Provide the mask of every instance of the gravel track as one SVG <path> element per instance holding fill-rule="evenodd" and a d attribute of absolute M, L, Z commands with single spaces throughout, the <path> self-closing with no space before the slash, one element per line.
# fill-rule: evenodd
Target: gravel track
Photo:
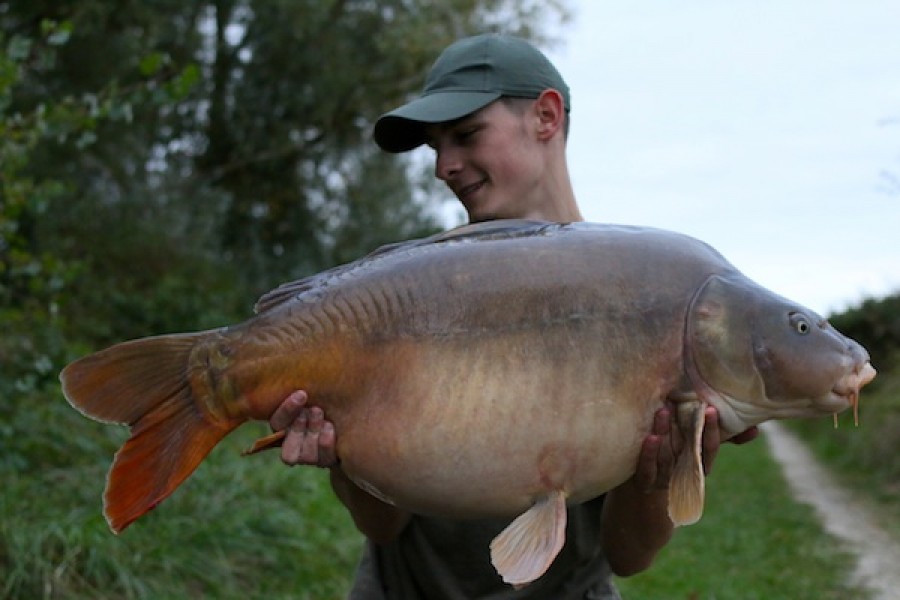
<path fill-rule="evenodd" d="M 900 543 L 888 535 L 878 524 L 878 519 L 852 491 L 837 484 L 829 472 L 820 465 L 807 448 L 795 435 L 776 422 L 767 422 L 762 427 L 764 437 L 774 458 L 779 462 L 793 495 L 798 501 L 811 505 L 827 531 L 833 535 L 845 541 L 857 558 L 853 574 L 855 582 L 871 589 L 873 600 L 900 600 Z"/>

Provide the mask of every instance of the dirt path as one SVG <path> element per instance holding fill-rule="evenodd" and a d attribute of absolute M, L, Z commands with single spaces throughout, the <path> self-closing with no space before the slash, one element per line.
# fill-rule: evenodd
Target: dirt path
<path fill-rule="evenodd" d="M 854 579 L 873 590 L 872 600 L 897 600 L 900 596 L 900 544 L 881 530 L 872 514 L 855 496 L 851 491 L 838 486 L 831 475 L 820 466 L 803 443 L 792 433 L 777 423 L 770 422 L 763 425 L 764 436 L 775 459 L 781 464 L 785 477 L 796 499 L 813 507 L 828 532 L 845 541 L 857 557 L 854 573 Z"/>

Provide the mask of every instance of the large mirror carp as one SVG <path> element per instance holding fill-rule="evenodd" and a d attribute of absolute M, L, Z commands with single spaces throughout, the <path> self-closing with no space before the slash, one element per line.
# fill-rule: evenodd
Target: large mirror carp
<path fill-rule="evenodd" d="M 695 522 L 702 513 L 704 478 L 699 458 L 704 406 L 715 405 L 727 436 L 766 420 L 835 414 L 857 404 L 859 389 L 876 375 L 865 349 L 832 328 L 822 317 L 751 282 L 711 247 L 690 237 L 662 230 L 614 225 L 495 221 L 384 248 L 364 258 L 276 289 L 259 300 L 256 316 L 234 326 L 196 333 L 165 335 L 122 343 L 71 363 L 61 374 L 64 393 L 73 406 L 91 418 L 131 426 L 131 436 L 115 456 L 105 491 L 105 516 L 117 533 L 168 497 L 223 437 L 247 420 L 266 420 L 290 392 L 301 388 L 335 425 L 341 469 L 362 488 L 411 512 L 452 518 L 517 517 L 491 544 L 493 563 L 507 582 L 522 586 L 547 570 L 565 540 L 565 504 L 583 502 L 617 486 L 632 476 L 643 438 L 649 433 L 655 411 L 667 400 L 676 402 L 680 427 L 694 448 L 680 456 L 670 490 L 670 516 L 677 525 Z"/>

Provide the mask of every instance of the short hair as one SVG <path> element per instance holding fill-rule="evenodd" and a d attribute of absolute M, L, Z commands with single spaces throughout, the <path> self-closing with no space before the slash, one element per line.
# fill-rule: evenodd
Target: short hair
<path fill-rule="evenodd" d="M 499 100 L 511 110 L 519 115 L 523 115 L 536 99 L 532 98 L 527 98 L 508 96 L 502 96 Z M 564 110 L 564 140 L 568 139 L 570 124 L 570 114 L 568 110 Z"/>

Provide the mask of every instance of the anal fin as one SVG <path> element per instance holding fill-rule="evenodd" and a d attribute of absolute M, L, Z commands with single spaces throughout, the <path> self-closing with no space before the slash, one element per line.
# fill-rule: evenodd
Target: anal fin
<path fill-rule="evenodd" d="M 493 540 L 490 546 L 492 563 L 505 582 L 518 588 L 528 584 L 545 573 L 564 545 L 567 515 L 565 496 L 564 492 L 557 490 L 540 499 L 528 510 L 520 515 Z"/>
<path fill-rule="evenodd" d="M 265 450 L 276 448 L 281 446 L 286 435 L 286 431 L 280 430 L 267 435 L 256 440 L 251 447 L 241 452 L 242 456 L 252 455 Z"/>
<path fill-rule="evenodd" d="M 678 425 L 684 439 L 684 446 L 676 461 L 669 489 L 668 509 L 669 517 L 676 526 L 689 525 L 698 522 L 703 513 L 705 490 L 705 478 L 702 463 L 702 440 L 706 403 L 698 401 L 678 402 L 677 409 Z"/>

